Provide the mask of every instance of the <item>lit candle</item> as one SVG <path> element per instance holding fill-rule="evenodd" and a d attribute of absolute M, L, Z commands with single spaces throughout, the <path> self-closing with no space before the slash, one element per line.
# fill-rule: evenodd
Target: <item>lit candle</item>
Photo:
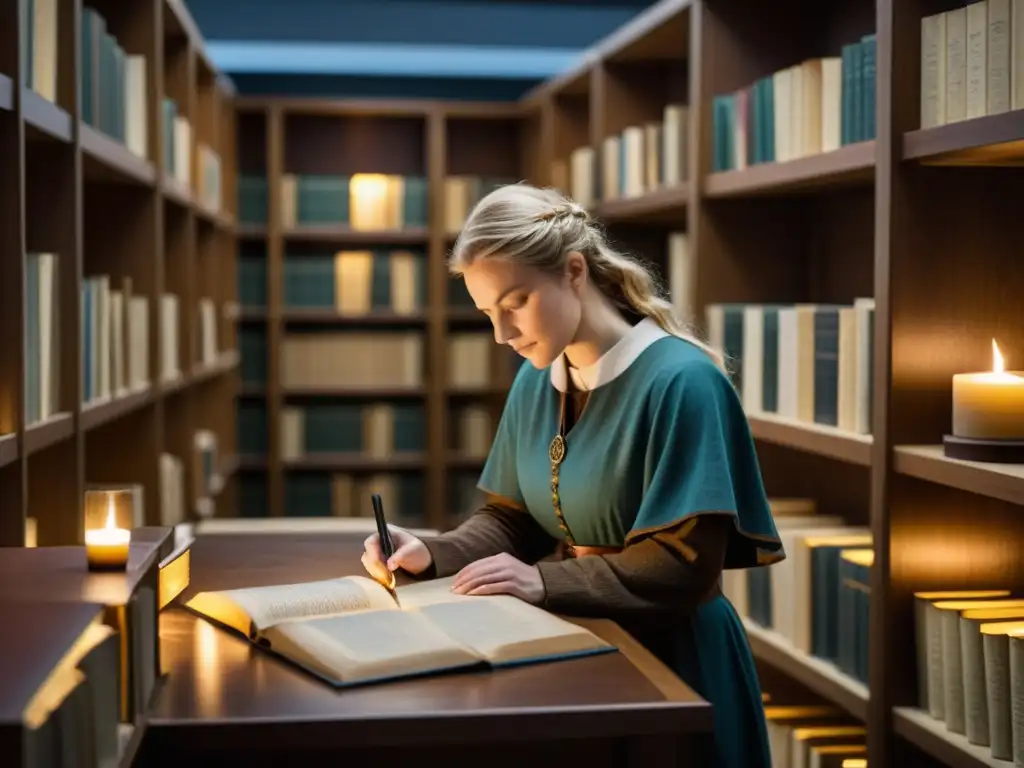
<path fill-rule="evenodd" d="M 993 371 L 959 374 L 953 376 L 953 407 L 952 432 L 955 437 L 982 440 L 1024 440 L 1024 373 L 1006 371 L 1003 357 L 995 340 L 993 338 Z"/>
<path fill-rule="evenodd" d="M 131 531 L 127 529 L 118 527 L 115 511 L 114 493 L 109 493 L 108 498 L 108 510 L 104 527 L 85 530 L 85 542 L 88 566 L 92 570 L 124 570 L 127 564 Z"/>

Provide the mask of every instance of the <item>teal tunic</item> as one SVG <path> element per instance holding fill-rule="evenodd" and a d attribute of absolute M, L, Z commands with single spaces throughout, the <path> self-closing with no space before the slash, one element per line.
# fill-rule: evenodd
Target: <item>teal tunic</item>
<path fill-rule="evenodd" d="M 749 427 L 735 388 L 713 361 L 696 346 L 671 335 L 650 343 L 620 375 L 594 388 L 580 417 L 566 435 L 567 452 L 560 468 L 559 490 L 563 514 L 577 546 L 623 547 L 635 537 L 668 528 L 694 515 L 730 514 L 735 524 L 726 552 L 725 568 L 746 568 L 777 561 L 784 556 L 768 504 Z M 705 768 L 768 768 L 770 760 L 759 682 L 742 623 L 726 597 L 718 595 L 652 635 L 637 637 L 715 708 L 715 752 L 694 763 Z M 561 396 L 551 382 L 550 372 L 524 363 L 514 382 L 479 484 L 480 489 L 519 501 L 554 539 L 564 538 L 552 505 L 549 444 L 558 430 Z"/>

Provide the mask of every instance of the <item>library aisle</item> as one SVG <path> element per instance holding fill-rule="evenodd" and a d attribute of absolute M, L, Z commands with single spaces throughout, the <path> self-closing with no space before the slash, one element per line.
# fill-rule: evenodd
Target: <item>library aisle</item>
<path fill-rule="evenodd" d="M 148 558 L 117 606 L 148 649 L 162 599 L 136 605 L 166 564 L 183 563 L 167 531 L 186 523 L 206 530 L 373 529 L 370 494 L 379 493 L 394 523 L 439 532 L 458 525 L 480 502 L 475 486 L 520 360 L 494 342 L 490 325 L 445 263 L 466 216 L 489 189 L 520 181 L 556 187 L 586 207 L 618 245 L 654 264 L 675 311 L 724 353 L 749 422 L 786 559 L 768 568 L 724 572 L 722 588 L 741 617 L 759 668 L 775 766 L 969 768 L 1024 765 L 1024 513 L 1024 228 L 1019 201 L 1024 175 L 1024 0 L 780 0 L 659 0 L 588 50 L 577 65 L 511 101 L 240 95 L 207 55 L 205 42 L 182 0 L 25 0 L 0 3 L 0 353 L 0 553 L 85 543 L 88 500 L 113 489 L 129 494 L 123 526 L 141 531 Z M 136 696 L 118 712 L 118 762 L 129 766 L 142 735 L 149 666 L 130 669 Z M 76 637 L 98 614 L 84 610 L 51 620 Z"/>

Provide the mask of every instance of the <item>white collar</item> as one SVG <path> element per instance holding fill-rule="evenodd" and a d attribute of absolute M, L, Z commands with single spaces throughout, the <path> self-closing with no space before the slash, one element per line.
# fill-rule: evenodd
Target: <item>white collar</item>
<path fill-rule="evenodd" d="M 550 376 L 552 385 L 560 392 L 567 391 L 567 371 L 571 373 L 574 385 L 579 389 L 588 391 L 610 382 L 627 370 L 643 351 L 656 341 L 669 335 L 657 322 L 650 318 L 645 318 L 628 332 L 610 349 L 593 363 L 581 369 L 570 368 L 566 363 L 564 352 L 550 365 Z"/>

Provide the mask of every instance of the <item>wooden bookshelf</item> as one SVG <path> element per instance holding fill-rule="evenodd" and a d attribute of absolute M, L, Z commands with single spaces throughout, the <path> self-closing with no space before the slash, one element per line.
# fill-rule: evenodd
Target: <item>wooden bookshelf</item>
<path fill-rule="evenodd" d="M 921 18 L 967 5 L 931 0 L 818 3 L 790 0 L 769 9 L 750 0 L 661 1 L 587 52 L 572 70 L 535 88 L 521 102 L 525 115 L 537 121 L 543 164 L 530 182 L 561 185 L 577 196 L 564 168 L 573 150 L 589 145 L 600 165 L 601 142 L 627 125 L 650 120 L 675 92 L 690 105 L 686 185 L 610 200 L 601 195 L 602 173 L 593 178 L 592 211 L 617 239 L 665 269 L 667 287 L 681 286 L 686 295 L 671 297 L 707 333 L 706 309 L 714 304 L 850 304 L 864 296 L 875 300 L 870 428 L 863 433 L 757 411 L 748 415 L 769 496 L 816 498 L 820 511 L 871 529 L 875 559 L 871 577 L 867 685 L 796 649 L 787 639 L 748 620 L 748 637 L 757 659 L 867 723 L 870 765 L 994 766 L 998 761 L 917 709 L 913 593 L 919 590 L 1024 587 L 1019 549 L 1023 537 L 1024 467 L 945 458 L 940 441 L 951 430 L 953 374 L 992 369 L 991 340 L 996 338 L 1011 370 L 1020 370 L 1024 344 L 1019 261 L 1024 235 L 1012 190 L 1024 159 L 1024 108 L 921 128 Z M 873 36 L 875 58 L 874 105 L 857 126 L 842 125 L 838 146 L 809 147 L 781 160 L 747 144 L 742 162 L 733 147 L 723 167 L 716 100 L 814 57 L 842 57 L 845 46 Z M 686 281 L 674 284 L 659 237 L 671 226 L 686 233 Z"/>
<path fill-rule="evenodd" d="M 444 211 L 448 178 L 517 180 L 537 172 L 539 152 L 533 142 L 541 126 L 525 118 L 518 106 L 506 104 L 244 98 L 236 100 L 238 171 L 241 179 L 239 225 L 241 355 L 244 384 L 238 399 L 240 434 L 244 435 L 239 514 L 261 516 L 309 516 L 333 514 L 326 487 L 342 474 L 358 484 L 373 483 L 376 475 L 390 475 L 396 483 L 409 485 L 398 498 L 414 498 L 395 516 L 412 524 L 443 528 L 453 525 L 457 475 L 480 470 L 482 459 L 470 460 L 460 451 L 451 414 L 469 402 L 484 407 L 495 424 L 513 372 L 500 349 L 488 350 L 485 379 L 463 388 L 449 381 L 449 344 L 453 335 L 468 331 L 490 335 L 490 328 L 446 270 L 446 252 L 452 242 Z M 383 253 L 412 252 L 419 260 L 418 306 L 401 310 L 375 302 L 368 311 L 342 311 L 335 300 L 296 298 L 300 278 L 290 265 L 351 251 L 373 251 L 375 265 Z M 416 333 L 424 362 L 414 384 L 382 380 L 363 387 L 341 377 L 335 383 L 294 379 L 295 371 L 285 371 L 282 351 L 292 338 L 330 335 L 339 339 L 396 333 Z M 287 453 L 282 414 L 300 409 L 307 424 L 332 408 L 369 409 L 376 403 L 416 411 L 423 422 L 418 444 L 383 455 L 304 442 L 300 455 Z M 351 218 L 357 174 L 382 174 L 424 180 L 428 204 L 424 220 L 405 219 L 396 226 L 358 227 Z M 315 211 L 306 194 L 292 191 L 319 178 L 347 190 L 349 218 Z M 352 366 L 369 365 L 361 357 Z"/>
<path fill-rule="evenodd" d="M 216 435 L 221 457 L 234 453 L 235 336 L 225 313 L 235 298 L 233 130 L 232 86 L 202 54 L 203 43 L 183 4 L 170 0 L 142 3 L 57 1 L 57 37 L 31 41 L 39 48 L 54 47 L 54 76 L 47 82 L 46 68 L 22 70 L 19 17 L 26 3 L 6 3 L 0 13 L 0 143 L 2 222 L 0 226 L 0 328 L 8 341 L 0 355 L 0 546 L 23 546 L 29 518 L 35 521 L 38 545 L 81 544 L 83 489 L 89 483 L 141 484 L 148 524 L 160 524 L 173 510 L 163 508 L 161 454 L 174 453 L 182 462 L 186 518 L 194 517 L 203 486 L 193 461 L 195 431 L 206 428 Z M 222 158 L 220 199 L 201 200 L 197 183 L 168 186 L 160 106 L 167 94 L 179 100 L 193 125 L 190 151 L 202 143 Z M 86 77 L 79 26 L 87 30 L 99 19 L 123 66 L 123 83 Z M 180 296 L 178 378 L 163 380 L 160 296 L 170 290 Z M 198 298 L 210 298 L 217 307 L 214 357 L 201 357 Z M 131 323 L 125 289 L 145 302 Z M 97 317 L 121 317 L 119 323 L 86 325 L 95 305 Z M 122 304 L 108 304 L 107 290 L 119 293 Z M 145 364 L 131 377 L 131 360 Z M 120 333 L 121 355 L 114 354 L 116 333 Z M 94 288 L 95 279 L 105 281 L 108 289 Z M 199 179 L 199 164 L 191 172 L 191 181 Z"/>

